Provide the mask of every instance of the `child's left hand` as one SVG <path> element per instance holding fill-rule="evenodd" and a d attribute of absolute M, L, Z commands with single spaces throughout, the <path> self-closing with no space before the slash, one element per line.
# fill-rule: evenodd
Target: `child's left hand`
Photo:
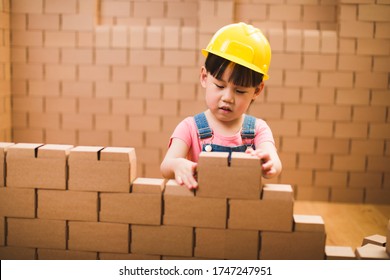
<path fill-rule="evenodd" d="M 253 150 L 252 148 L 248 148 L 246 151 L 247 154 L 252 154 L 250 155 L 255 156 L 261 159 L 262 176 L 267 179 L 274 177 L 277 174 L 277 170 L 273 161 L 269 153 L 260 149 L 258 150 Z"/>

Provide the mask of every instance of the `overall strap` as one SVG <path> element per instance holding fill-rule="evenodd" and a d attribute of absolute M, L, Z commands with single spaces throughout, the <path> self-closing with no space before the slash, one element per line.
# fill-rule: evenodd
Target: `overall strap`
<path fill-rule="evenodd" d="M 204 112 L 203 112 L 194 116 L 195 121 L 197 126 L 199 137 L 201 139 L 211 138 L 213 134 L 212 130 L 210 128 L 205 115 Z"/>
<path fill-rule="evenodd" d="M 242 139 L 254 139 L 255 137 L 255 130 L 256 118 L 252 116 L 248 115 L 245 115 L 243 124 L 242 129 L 241 135 Z"/>

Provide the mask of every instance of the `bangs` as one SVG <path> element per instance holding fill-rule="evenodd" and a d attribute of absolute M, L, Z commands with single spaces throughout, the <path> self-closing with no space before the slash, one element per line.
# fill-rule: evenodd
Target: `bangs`
<path fill-rule="evenodd" d="M 232 65 L 233 69 L 228 81 L 238 86 L 247 87 L 258 87 L 261 83 L 263 79 L 263 74 L 254 71 L 248 68 L 230 61 L 219 56 L 209 53 L 206 59 L 205 63 L 205 67 L 208 72 L 216 79 L 221 80 L 224 73 L 226 69 L 229 65 Z"/>

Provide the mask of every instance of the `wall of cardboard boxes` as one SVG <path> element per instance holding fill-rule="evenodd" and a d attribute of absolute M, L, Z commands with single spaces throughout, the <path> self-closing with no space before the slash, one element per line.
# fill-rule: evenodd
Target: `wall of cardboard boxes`
<path fill-rule="evenodd" d="M 198 84 L 199 68 L 203 61 L 200 51 L 219 27 L 232 22 L 245 21 L 261 28 L 270 40 L 273 52 L 270 74 L 263 97 L 253 104 L 250 113 L 265 119 L 272 128 L 284 166 L 284 173 L 268 183 L 292 184 L 297 199 L 345 202 L 390 203 L 390 114 L 389 81 L 390 33 L 389 2 L 385 0 L 224 0 L 220 1 L 198 0 L 164 1 L 110 0 L 0 0 L 0 141 L 108 146 L 131 146 L 137 149 L 139 174 L 145 177 L 158 177 L 160 163 L 164 155 L 170 134 L 181 119 L 204 109 L 203 93 Z"/>
<path fill-rule="evenodd" d="M 0 147 L 0 259 L 305 259 L 389 259 L 390 247 L 384 237 L 366 239 L 364 246 L 353 251 L 351 247 L 326 246 L 326 235 L 324 222 L 320 216 L 300 215 L 293 214 L 293 190 L 290 185 L 274 184 L 262 185 L 258 159 L 242 153 L 233 153 L 230 159 L 227 153 L 202 153 L 199 162 L 198 178 L 200 187 L 195 193 L 171 180 L 137 177 L 135 148 L 60 145 L 50 144 L 7 143 L 1 142 Z M 390 220 L 388 235 L 390 239 Z"/>

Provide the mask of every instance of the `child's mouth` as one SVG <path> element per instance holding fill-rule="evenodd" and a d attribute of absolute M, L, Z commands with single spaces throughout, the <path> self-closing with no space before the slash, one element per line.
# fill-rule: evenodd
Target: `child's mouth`
<path fill-rule="evenodd" d="M 225 112 L 232 112 L 231 108 L 226 106 L 221 106 L 223 107 L 219 107 L 219 109 Z"/>

